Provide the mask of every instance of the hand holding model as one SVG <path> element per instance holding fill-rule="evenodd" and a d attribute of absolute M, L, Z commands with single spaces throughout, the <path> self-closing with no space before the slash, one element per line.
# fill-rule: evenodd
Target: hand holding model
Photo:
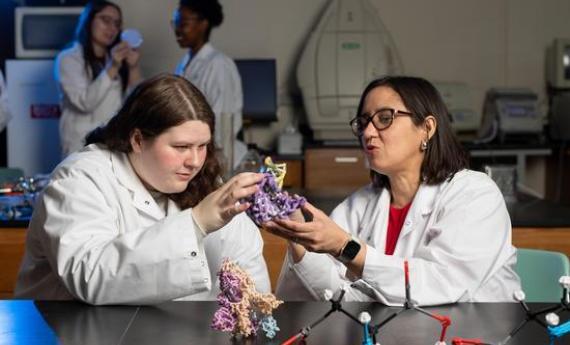
<path fill-rule="evenodd" d="M 193 209 L 193 215 L 194 219 L 199 226 L 206 234 L 217 230 L 227 224 L 233 217 L 249 208 L 251 203 L 240 203 L 240 200 L 254 194 L 258 189 L 257 183 L 263 179 L 263 174 L 253 173 L 242 173 L 233 177 L 221 187 L 207 196 L 197 205 Z"/>

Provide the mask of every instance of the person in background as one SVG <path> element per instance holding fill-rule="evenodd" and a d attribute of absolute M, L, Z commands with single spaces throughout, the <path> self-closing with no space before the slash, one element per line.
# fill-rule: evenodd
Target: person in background
<path fill-rule="evenodd" d="M 116 4 L 106 1 L 95 1 L 87 4 L 80 17 L 72 46 L 58 54 L 55 65 L 55 78 L 60 91 L 62 114 L 60 121 L 60 138 L 63 157 L 84 147 L 84 137 L 93 129 L 107 122 L 121 106 L 125 94 L 140 81 L 141 77 L 139 66 L 139 52 L 135 49 L 131 49 L 126 42 L 120 42 L 119 35 L 122 28 L 122 15 L 121 10 Z"/>
<path fill-rule="evenodd" d="M 270 285 L 266 265 L 262 255 L 263 243 L 258 228 L 244 212 L 251 204 L 238 202 L 255 193 L 264 174 L 250 173 L 237 174 L 222 186 L 220 176 L 220 165 L 214 153 L 214 114 L 200 91 L 183 78 L 171 75 L 161 75 L 143 82 L 128 96 L 123 106 L 104 128 L 89 138 L 96 142 L 69 156 L 53 171 L 51 180 L 37 201 L 28 231 L 25 253 L 15 289 L 16 298 L 51 300 L 76 299 L 92 304 L 150 304 L 176 299 L 215 299 L 220 290 L 217 274 L 225 257 L 234 261 L 251 275 L 259 292 L 270 292 Z"/>
<path fill-rule="evenodd" d="M 9 111 L 8 104 L 8 99 L 6 86 L 2 72 L 0 70 L 0 131 L 3 131 L 7 125 L 7 124 L 11 118 L 11 115 Z"/>
<path fill-rule="evenodd" d="M 240 162 L 247 150 L 246 145 L 235 137 L 242 127 L 242 119 L 243 97 L 241 81 L 237 68 L 233 60 L 217 49 L 209 41 L 210 35 L 213 28 L 218 27 L 223 21 L 222 7 L 217 0 L 181 0 L 178 8 L 175 12 L 172 23 L 178 44 L 188 51 L 177 67 L 176 74 L 184 77 L 190 81 L 202 91 L 216 115 L 216 140 L 217 147 L 222 147 L 222 136 L 226 134 L 221 131 L 222 116 L 231 116 L 231 120 L 234 139 L 233 144 L 234 149 L 233 158 L 234 167 Z"/>
<path fill-rule="evenodd" d="M 282 270 L 277 289 L 277 295 L 288 300 L 322 298 L 325 289 L 338 289 L 345 284 L 350 284 L 346 296 L 347 300 L 367 301 L 374 300 L 390 305 L 402 305 L 405 299 L 404 276 L 404 260 L 409 263 L 412 304 L 435 305 L 459 302 L 513 302 L 512 294 L 520 288 L 520 281 L 514 270 L 516 251 L 512 244 L 511 224 L 503 196 L 493 181 L 485 174 L 469 170 L 467 156 L 451 129 L 448 111 L 435 87 L 424 79 L 412 77 L 386 77 L 371 82 L 362 93 L 356 117 L 350 123 L 353 132 L 358 138 L 371 170 L 372 183 L 355 192 L 333 210 L 330 218 L 309 203 L 303 209 L 313 219 L 307 223 L 299 213 L 293 220 L 274 220 L 263 225 L 270 231 L 289 240 L 288 254 Z"/>

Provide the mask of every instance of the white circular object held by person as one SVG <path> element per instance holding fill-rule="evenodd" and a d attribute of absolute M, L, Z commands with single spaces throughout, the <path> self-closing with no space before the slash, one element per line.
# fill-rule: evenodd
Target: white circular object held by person
<path fill-rule="evenodd" d="M 143 43 L 143 39 L 142 35 L 138 30 L 134 29 L 125 29 L 121 34 L 121 41 L 124 41 L 128 43 L 130 47 L 134 49 L 139 48 L 142 44 Z"/>

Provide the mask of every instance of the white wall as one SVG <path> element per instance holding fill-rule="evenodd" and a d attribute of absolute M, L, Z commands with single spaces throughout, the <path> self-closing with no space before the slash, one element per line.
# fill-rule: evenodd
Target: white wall
<path fill-rule="evenodd" d="M 279 106 L 278 113 L 279 123 L 253 128 L 246 131 L 245 138 L 247 142 L 256 142 L 263 148 L 270 148 L 274 145 L 275 135 L 299 113 L 303 111 L 298 103 L 294 105 L 291 99 L 291 94 L 297 92 L 294 75 L 296 62 L 310 29 L 317 20 L 319 14 L 328 0 L 296 0 L 286 1 L 264 0 L 221 0 L 225 17 L 222 26 L 213 30 L 210 40 L 217 47 L 233 58 L 273 58 L 277 59 L 278 98 Z M 162 72 L 172 72 L 185 51 L 178 47 L 170 23 L 173 11 L 177 6 L 179 0 L 151 0 L 141 5 L 141 0 L 118 0 L 117 2 L 124 11 L 125 27 L 134 27 L 142 31 L 145 40 L 141 50 L 142 56 L 141 65 L 146 77 Z"/>
<path fill-rule="evenodd" d="M 570 0 L 430 0 L 370 0 L 393 37 L 403 62 L 406 74 L 423 76 L 431 80 L 462 81 L 471 86 L 474 97 L 474 109 L 480 112 L 486 90 L 492 87 L 528 87 L 539 93 L 543 111 L 546 111 L 544 92 L 544 57 L 546 47 L 557 37 L 570 37 Z M 306 38 L 328 0 L 221 0 L 226 18 L 222 26 L 213 31 L 211 39 L 213 44 L 234 58 L 272 57 L 277 59 L 279 96 L 279 122 L 268 127 L 252 128 L 246 134 L 246 140 L 254 141 L 266 148 L 272 148 L 275 134 L 294 117 L 302 113 L 297 101 L 298 91 L 295 85 L 295 65 Z M 177 6 L 178 0 L 117 0 L 124 11 L 126 25 L 141 29 L 145 38 L 142 67 L 147 76 L 166 71 L 173 71 L 178 60 L 184 53 L 177 45 L 169 24 L 172 12 Z"/>

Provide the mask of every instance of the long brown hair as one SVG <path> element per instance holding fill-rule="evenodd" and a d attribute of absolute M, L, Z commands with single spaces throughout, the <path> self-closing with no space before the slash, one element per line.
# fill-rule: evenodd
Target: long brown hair
<path fill-rule="evenodd" d="M 371 81 L 363 92 L 359 104 L 357 114 L 361 114 L 363 109 L 365 99 L 369 92 L 378 87 L 388 87 L 398 93 L 407 109 L 412 113 L 411 119 L 416 126 L 422 125 L 428 115 L 434 116 L 437 123 L 436 131 L 429 141 L 421 167 L 420 175 L 423 183 L 430 185 L 438 184 L 452 178 L 455 173 L 469 166 L 468 156 L 455 135 L 451 127 L 449 112 L 441 96 L 435 87 L 428 81 L 420 77 L 397 76 L 389 76 Z M 381 188 L 390 188 L 388 177 L 375 171 L 371 171 L 371 176 L 374 186 Z"/>
<path fill-rule="evenodd" d="M 89 76 L 90 74 L 93 81 L 96 79 L 104 68 L 105 60 L 97 58 L 93 49 L 92 38 L 92 22 L 97 14 L 107 7 L 112 7 L 116 9 L 122 18 L 122 12 L 120 7 L 116 4 L 112 2 L 103 0 L 96 0 L 88 3 L 84 8 L 79 18 L 77 26 L 75 30 L 75 41 L 81 44 L 85 63 L 84 67 Z M 125 62 L 123 62 L 119 70 L 119 74 L 123 91 L 126 90 L 128 82 L 128 68 Z M 111 48 L 120 42 L 120 31 L 119 33 L 111 45 L 108 49 L 108 53 L 110 52 Z"/>
<path fill-rule="evenodd" d="M 210 129 L 212 138 L 214 137 L 215 119 L 214 113 L 201 92 L 186 79 L 173 75 L 163 74 L 149 79 L 138 85 L 128 97 L 119 112 L 111 119 L 107 125 L 96 132 L 92 132 L 86 141 L 90 143 L 98 142 L 106 145 L 110 150 L 128 153 L 132 151 L 130 140 L 131 135 L 136 128 L 141 132 L 145 140 L 152 140 L 170 128 L 191 120 L 198 120 L 207 124 Z M 186 190 L 180 193 L 168 195 L 183 209 L 193 207 L 219 186 L 221 168 L 215 153 L 214 139 L 207 146 L 206 159 L 201 170 L 195 178 L 190 181 Z"/>

